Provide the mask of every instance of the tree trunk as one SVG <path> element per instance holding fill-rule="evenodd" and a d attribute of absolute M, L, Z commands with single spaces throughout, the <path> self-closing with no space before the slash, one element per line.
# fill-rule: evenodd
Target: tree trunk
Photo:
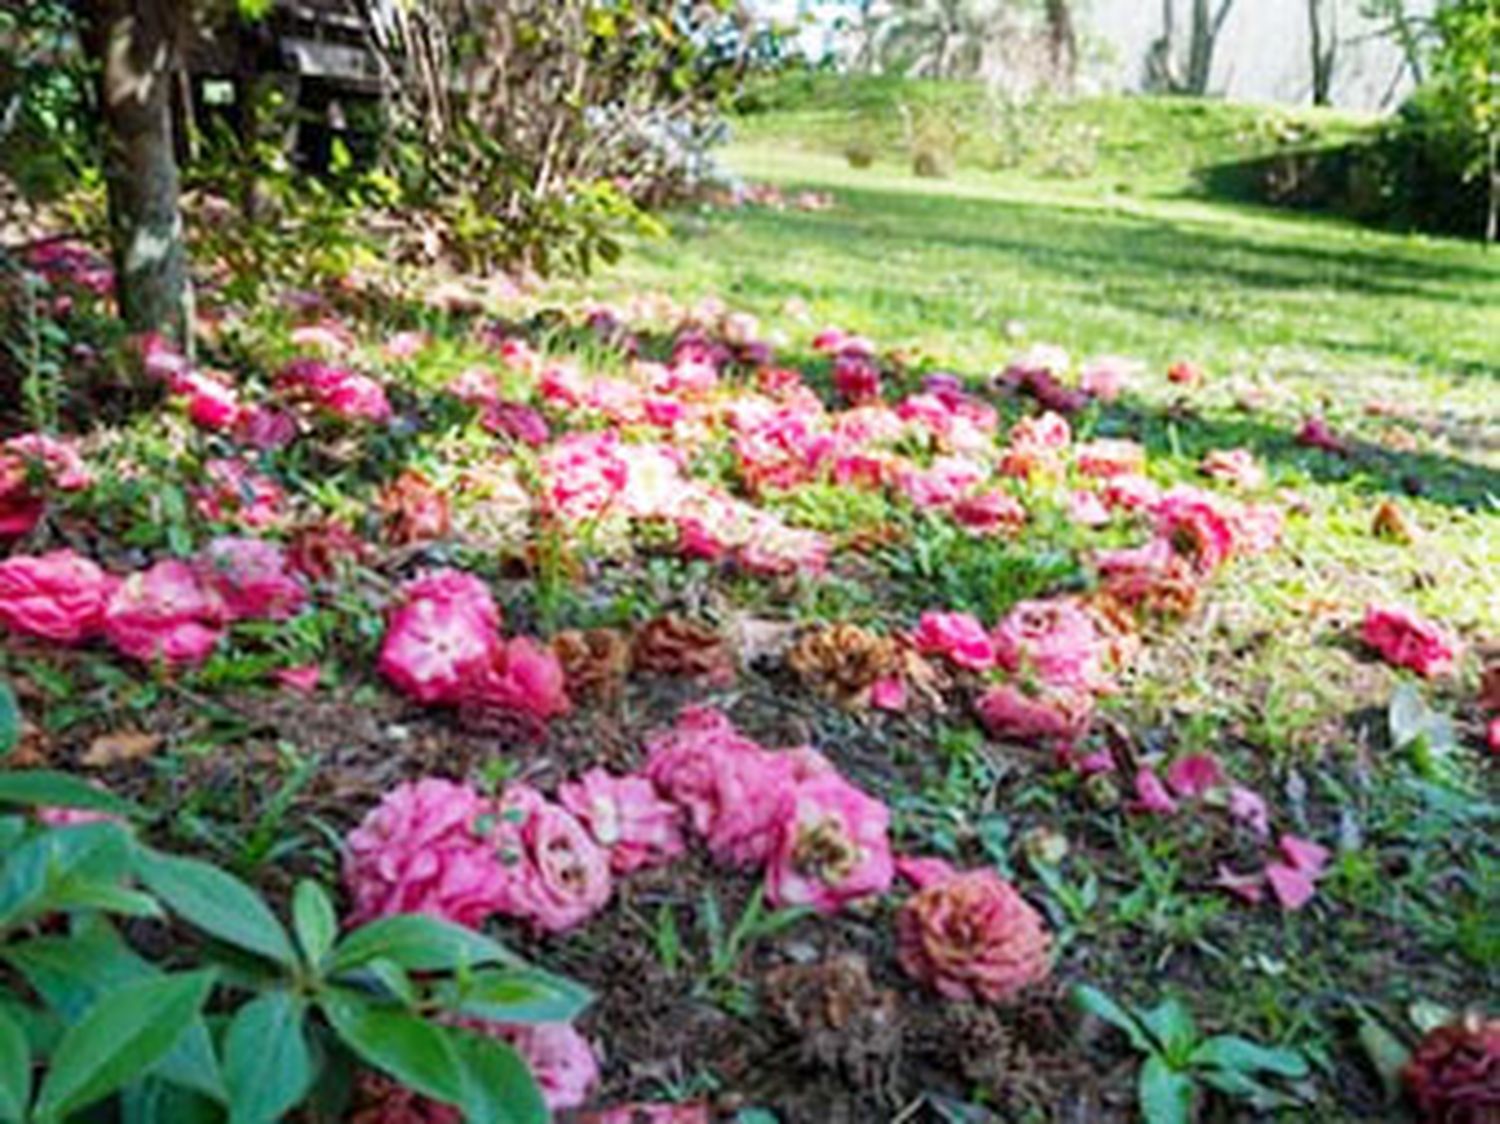
<path fill-rule="evenodd" d="M 108 200 L 111 248 L 116 271 L 117 299 L 121 317 L 133 331 L 164 331 L 181 342 L 187 342 L 187 268 L 179 201 L 179 178 L 174 146 L 171 103 L 178 64 L 178 28 L 183 5 L 173 0 L 89 0 L 84 6 L 84 38 L 89 55 L 99 69 L 99 103 L 103 127 L 103 164 Z"/>
<path fill-rule="evenodd" d="M 1337 0 L 1307 0 L 1310 38 L 1310 54 L 1313 104 L 1320 106 L 1331 105 L 1331 95 L 1338 47 Z"/>
<path fill-rule="evenodd" d="M 1065 88 L 1071 88 L 1077 72 L 1078 56 L 1077 39 L 1070 6 L 1070 0 L 1046 0 L 1046 17 L 1050 58 L 1055 78 Z"/>
<path fill-rule="evenodd" d="M 1193 0 L 1187 72 L 1184 84 L 1184 92 L 1197 96 L 1204 96 L 1208 91 L 1212 73 L 1212 63 L 1218 39 L 1233 4 L 1233 0 L 1221 0 L 1217 12 L 1211 9 L 1211 0 Z"/>

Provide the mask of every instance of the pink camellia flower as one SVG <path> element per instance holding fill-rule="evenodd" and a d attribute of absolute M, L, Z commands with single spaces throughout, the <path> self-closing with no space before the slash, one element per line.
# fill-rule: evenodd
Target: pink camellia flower
<path fill-rule="evenodd" d="M 1337 454 L 1342 454 L 1348 452 L 1348 444 L 1346 440 L 1335 433 L 1324 419 L 1318 416 L 1309 416 L 1304 420 L 1295 437 L 1296 442 L 1303 446 Z"/>
<path fill-rule="evenodd" d="M 975 703 L 976 712 L 992 737 L 1022 742 L 1047 741 L 1071 742 L 1081 736 L 1087 729 L 1093 713 L 1093 698 L 1089 693 L 1060 690 L 1047 691 L 1037 695 L 1028 694 L 1012 684 L 997 684 L 984 692 Z"/>
<path fill-rule="evenodd" d="M 1021 503 L 1002 489 L 995 488 L 958 500 L 951 509 L 952 518 L 970 532 L 981 535 L 1012 534 L 1020 530 L 1026 522 L 1027 514 Z"/>
<path fill-rule="evenodd" d="M 497 401 L 487 406 L 481 416 L 482 425 L 490 432 L 510 437 L 534 448 L 542 447 L 550 438 L 551 432 L 547 422 L 541 413 L 529 406 L 519 403 Z"/>
<path fill-rule="evenodd" d="M 1240 505 L 1232 514 L 1236 550 L 1243 555 L 1250 556 L 1264 553 L 1272 549 L 1280 540 L 1285 528 L 1285 515 L 1281 507 L 1273 503 L 1246 503 Z"/>
<path fill-rule="evenodd" d="M 1265 472 L 1249 449 L 1237 448 L 1229 450 L 1213 450 L 1206 454 L 1200 463 L 1199 470 L 1203 475 L 1247 490 L 1260 487 L 1265 481 Z"/>
<path fill-rule="evenodd" d="M 1106 403 L 1115 401 L 1128 386 L 1140 376 L 1142 366 L 1137 360 L 1107 355 L 1086 361 L 1080 372 L 1079 386 L 1081 390 Z"/>
<path fill-rule="evenodd" d="M 1492 755 L 1500 756 L 1500 716 L 1495 716 L 1489 720 L 1486 730 L 1486 743 L 1489 750 Z"/>
<path fill-rule="evenodd" d="M 569 522 L 582 522 L 598 517 L 606 511 L 624 488 L 628 477 L 628 465 L 618 454 L 619 438 L 615 432 L 575 433 L 565 436 L 539 458 L 538 471 L 546 489 L 545 497 L 551 510 Z"/>
<path fill-rule="evenodd" d="M 1082 527 L 1100 527 L 1110 522 L 1112 513 L 1097 493 L 1086 489 L 1077 489 L 1068 493 L 1067 502 L 1068 516 L 1072 522 Z"/>
<path fill-rule="evenodd" d="M 996 666 L 996 650 L 994 641 L 981 623 L 970 614 L 959 612 L 943 612 L 929 611 L 922 614 L 917 628 L 913 635 L 913 641 L 920 653 L 940 655 L 960 667 L 975 671 L 985 671 Z"/>
<path fill-rule="evenodd" d="M 335 367 L 316 359 L 299 359 L 285 365 L 275 378 L 276 389 L 298 393 L 323 410 L 345 420 L 379 422 L 388 420 L 392 415 L 392 409 L 382 386 L 373 379 L 344 368 Z"/>
<path fill-rule="evenodd" d="M 0 536 L 17 537 L 29 533 L 41 519 L 46 507 L 45 496 L 36 489 L 38 485 L 65 491 L 78 491 L 92 484 L 92 477 L 72 443 L 32 432 L 11 438 L 0 445 Z"/>
<path fill-rule="evenodd" d="M 230 523 L 253 529 L 269 527 L 281 521 L 285 494 L 277 483 L 240 460 L 222 458 L 208 461 L 204 464 L 205 484 L 195 490 L 195 506 L 199 514 L 211 522 Z"/>
<path fill-rule="evenodd" d="M 771 854 L 790 794 L 788 778 L 792 763 L 741 735 L 727 717 L 713 708 L 695 707 L 684 710 L 674 727 L 651 736 L 647 742 L 649 757 L 644 771 L 661 792 L 684 809 L 695 832 L 704 838 L 716 861 L 740 868 L 762 865 Z"/>
<path fill-rule="evenodd" d="M 292 443 L 299 436 L 296 418 L 289 412 L 262 405 L 240 410 L 234 426 L 234 435 L 236 440 L 260 450 L 272 450 L 282 448 Z"/>
<path fill-rule="evenodd" d="M 284 551 L 277 545 L 260 539 L 226 536 L 212 540 L 199 557 L 197 565 L 202 580 L 217 593 L 225 606 L 229 620 L 284 620 L 294 615 L 306 601 L 307 591 L 302 581 L 289 567 Z"/>
<path fill-rule="evenodd" d="M 1015 888 L 988 869 L 957 874 L 919 891 L 903 906 L 897 918 L 898 959 L 906 973 L 950 999 L 1003 1003 L 1015 999 L 1024 989 L 1045 979 L 1050 972 L 1050 937 L 1039 914 L 1024 900 Z"/>
<path fill-rule="evenodd" d="M 411 359 L 431 344 L 431 337 L 427 333 L 420 331 L 408 330 L 395 333 L 385 343 L 382 348 L 382 353 L 388 360 L 401 361 Z"/>
<path fill-rule="evenodd" d="M 469 700 L 480 706 L 508 712 L 535 723 L 544 723 L 569 711 L 572 706 L 566 692 L 566 677 L 560 662 L 551 648 L 529 637 L 518 636 L 498 641 L 487 663 L 473 676 Z"/>
<path fill-rule="evenodd" d="M 563 783 L 558 790 L 558 801 L 585 824 L 597 842 L 609 852 L 611 868 L 616 874 L 624 874 L 670 861 L 684 852 L 681 809 L 661 797 L 649 779 L 641 776 L 614 776 L 600 768 L 593 768 L 576 781 Z"/>
<path fill-rule="evenodd" d="M 1235 522 L 1233 514 L 1215 495 L 1193 487 L 1179 486 L 1166 493 L 1155 507 L 1159 533 L 1202 573 L 1210 573 L 1220 568 L 1234 555 L 1236 545 Z"/>
<path fill-rule="evenodd" d="M 834 362 L 832 374 L 835 387 L 841 396 L 851 403 L 857 405 L 878 400 L 881 393 L 881 383 L 879 369 L 873 359 L 860 354 L 846 353 L 839 356 Z"/>
<path fill-rule="evenodd" d="M 1177 811 L 1177 805 L 1156 772 L 1148 766 L 1143 766 L 1137 771 L 1134 782 L 1136 797 L 1129 805 L 1129 811 L 1144 814 L 1171 815 Z"/>
<path fill-rule="evenodd" d="M 510 785 L 503 794 L 496 813 L 496 848 L 507 876 L 498 912 L 525 922 L 540 932 L 559 933 L 579 926 L 606 904 L 612 892 L 609 852 L 594 841 L 588 830 L 570 811 L 549 801 L 527 785 Z"/>
<path fill-rule="evenodd" d="M 1217 869 L 1213 884 L 1249 904 L 1258 904 L 1263 900 L 1266 881 L 1265 876 L 1262 872 L 1241 873 L 1221 864 Z"/>
<path fill-rule="evenodd" d="M 272 675 L 281 686 L 301 694 L 310 694 L 315 691 L 321 678 L 321 668 L 317 663 L 277 669 Z"/>
<path fill-rule="evenodd" d="M 0 624 L 12 632 L 65 644 L 76 644 L 97 634 L 102 627 L 104 612 L 118 582 L 90 561 L 70 550 L 58 550 L 39 556 L 16 555 L 0 563 Z"/>
<path fill-rule="evenodd" d="M 1221 764 L 1211 753 L 1189 754 L 1173 761 L 1166 772 L 1166 783 L 1174 794 L 1182 798 L 1194 799 L 1203 797 L 1211 791 L 1224 785 L 1226 778 Z"/>
<path fill-rule="evenodd" d="M 1283 860 L 1268 863 L 1265 869 L 1265 877 L 1280 906 L 1289 911 L 1300 910 L 1315 894 L 1315 883 L 1325 870 L 1329 855 L 1325 847 L 1285 833 L 1277 844 Z"/>
<path fill-rule="evenodd" d="M 1201 577 L 1188 560 L 1176 552 L 1166 539 L 1157 538 L 1140 547 L 1097 551 L 1094 555 L 1094 563 L 1100 574 L 1102 589 L 1111 597 L 1125 605 L 1142 607 L 1158 612 L 1185 615 L 1196 603 Z"/>
<path fill-rule="evenodd" d="M 226 431 L 235 427 L 244 410 L 234 388 L 207 377 L 197 375 L 192 391 L 187 397 L 187 410 L 190 420 L 201 428 L 218 431 Z"/>
<path fill-rule="evenodd" d="M 410 913 L 426 914 L 477 929 L 503 903 L 509 877 L 484 827 L 494 816 L 494 807 L 470 786 L 432 778 L 397 785 L 345 840 L 344 880 L 354 904 L 351 922 L 357 925 L 381 917 Z"/>
<path fill-rule="evenodd" d="M 500 643 L 493 621 L 485 617 L 482 606 L 461 596 L 450 597 L 413 595 L 392 614 L 382 645 L 377 665 L 380 673 L 407 696 L 426 705 L 461 702 L 470 686 L 491 665 Z"/>
<path fill-rule="evenodd" d="M 1126 474 L 1108 479 L 1102 490 L 1102 499 L 1112 509 L 1130 511 L 1145 511 L 1154 507 L 1159 503 L 1163 493 L 1159 486 L 1147 477 L 1133 474 Z"/>
<path fill-rule="evenodd" d="M 898 876 L 918 890 L 955 878 L 957 872 L 951 863 L 944 859 L 927 856 L 908 856 L 902 855 L 895 858 L 895 869 Z"/>
<path fill-rule="evenodd" d="M 1075 601 L 1060 599 L 1019 601 L 993 632 L 996 662 L 1007 670 L 1034 675 L 1050 688 L 1090 691 L 1099 687 L 1103 680 L 1102 662 L 1105 646 L 1091 617 Z"/>
<path fill-rule="evenodd" d="M 1130 440 L 1102 438 L 1079 445 L 1075 450 L 1074 463 L 1079 472 L 1088 476 L 1107 478 L 1141 473 L 1145 466 L 1145 450 L 1139 443 Z"/>
<path fill-rule="evenodd" d="M 599 1080 L 599 1066 L 593 1050 L 586 1039 L 569 1023 L 544 1023 L 535 1025 L 515 1025 L 498 1028 L 498 1035 L 514 1047 L 526 1063 L 536 1081 L 549 1111 L 556 1112 L 577 1108 L 586 1101 Z"/>
<path fill-rule="evenodd" d="M 489 628 L 498 631 L 502 624 L 502 616 L 489 587 L 480 577 L 461 570 L 446 567 L 425 572 L 405 582 L 399 591 L 402 601 L 408 603 L 420 600 L 438 601 L 448 603 L 469 613 Z"/>
<path fill-rule="evenodd" d="M 1362 630 L 1363 641 L 1374 648 L 1386 662 L 1394 666 L 1408 668 L 1424 678 L 1445 674 L 1452 670 L 1460 655 L 1460 646 L 1454 637 L 1435 623 L 1402 606 L 1371 604 L 1366 610 Z"/>
<path fill-rule="evenodd" d="M 1269 809 L 1264 798 L 1252 789 L 1238 785 L 1230 785 L 1227 795 L 1227 809 L 1231 819 L 1244 824 L 1257 835 L 1263 838 L 1269 835 Z"/>
<path fill-rule="evenodd" d="M 196 665 L 206 659 L 221 638 L 227 611 L 219 595 L 201 581 L 193 566 L 177 560 L 164 560 L 130 577 L 117 587 L 106 608 L 103 622 L 106 638 L 122 653 L 146 662 L 160 661 L 173 667 Z"/>
<path fill-rule="evenodd" d="M 848 902 L 888 891 L 895 873 L 889 842 L 889 812 L 886 806 L 833 773 L 826 773 L 798 785 L 781 821 L 766 880 L 770 901 L 777 906 L 810 906 L 823 913 L 835 913 Z"/>
<path fill-rule="evenodd" d="M 452 379 L 444 388 L 446 392 L 468 405 L 482 407 L 498 403 L 501 399 L 500 385 L 495 375 L 489 370 L 480 366 L 467 368 Z"/>

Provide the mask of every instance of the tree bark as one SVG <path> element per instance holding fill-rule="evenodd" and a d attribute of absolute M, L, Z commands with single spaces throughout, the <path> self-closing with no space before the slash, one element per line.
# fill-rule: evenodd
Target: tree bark
<path fill-rule="evenodd" d="M 1055 78 L 1059 79 L 1066 89 L 1071 87 L 1077 73 L 1078 55 L 1077 38 L 1069 0 L 1046 0 L 1046 17 L 1050 55 Z"/>
<path fill-rule="evenodd" d="M 1331 95 L 1338 47 L 1337 0 L 1307 0 L 1310 40 L 1310 54 L 1313 104 L 1320 106 L 1331 105 Z"/>
<path fill-rule="evenodd" d="M 133 331 L 162 331 L 187 343 L 187 265 L 179 203 L 179 175 L 174 147 L 171 102 L 179 62 L 178 31 L 184 5 L 174 0 L 89 0 L 83 5 L 85 46 L 99 70 L 98 90 L 104 148 L 103 159 L 119 313 Z"/>
<path fill-rule="evenodd" d="M 1193 0 L 1187 72 L 1184 92 L 1199 96 L 1207 94 L 1211 78 L 1213 57 L 1220 33 L 1233 4 L 1233 0 L 1221 0 L 1217 11 L 1211 10 L 1211 0 Z"/>

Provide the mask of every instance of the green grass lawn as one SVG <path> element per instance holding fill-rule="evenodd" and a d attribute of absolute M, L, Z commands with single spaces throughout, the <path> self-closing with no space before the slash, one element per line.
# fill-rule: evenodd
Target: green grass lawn
<path fill-rule="evenodd" d="M 1383 717 L 1400 677 L 1360 655 L 1353 637 L 1367 600 L 1405 601 L 1446 622 L 1477 647 L 1500 640 L 1500 255 L 1472 244 L 1369 230 L 1340 220 L 1214 200 L 1194 185 L 1193 162 L 1229 158 L 1250 110 L 1133 103 L 1109 141 L 1104 169 L 1072 180 L 1044 176 L 1032 167 L 990 172 L 967 160 L 950 179 L 917 178 L 889 151 L 870 168 L 854 169 L 839 155 L 847 106 L 824 112 L 806 106 L 749 120 L 727 159 L 746 178 L 833 194 L 828 211 L 750 207 L 677 214 L 670 239 L 635 245 L 618 271 L 587 289 L 606 296 L 661 289 L 685 300 L 714 294 L 763 316 L 800 356 L 812 331 L 832 323 L 981 382 L 1029 343 L 1058 343 L 1078 357 L 1116 352 L 1144 359 L 1149 375 L 1084 431 L 1140 438 L 1164 473 L 1188 480 L 1205 450 L 1249 446 L 1294 512 L 1282 550 L 1242 566 L 1199 622 L 1161 639 L 1114 705 L 1147 742 L 1213 749 L 1293 803 L 1299 824 L 1323 837 L 1358 841 L 1327 884 L 1339 907 L 1326 921 L 1239 925 L 1171 894 L 1185 844 L 1148 835 L 1092 867 L 1114 886 L 1167 885 L 1151 916 L 1082 920 L 1100 976 L 1149 997 L 1184 947 L 1201 957 L 1187 979 L 1209 1016 L 1308 1036 L 1347 1056 L 1350 1013 L 1365 1003 L 1390 1013 L 1419 998 L 1472 1002 L 1500 972 L 1500 856 L 1495 845 L 1494 765 L 1484 762 L 1473 660 L 1465 679 L 1425 690 L 1434 707 L 1456 716 L 1460 738 L 1451 761 L 1415 760 L 1390 748 Z M 1346 458 L 1297 446 L 1292 434 L 1310 414 L 1323 415 L 1354 447 Z M 1376 538 L 1371 519 L 1383 500 L 1394 499 L 1422 531 L 1410 546 Z M 1185 394 L 1162 374 L 1178 358 L 1202 364 L 1207 385 Z M 1157 152 L 1183 116 L 1204 134 Z M 1203 963 L 1221 964 L 1220 984 L 1206 983 Z M 1147 152 L 1138 176 L 1120 154 Z M 1065 830 L 1087 837 L 1088 824 L 1059 818 Z"/>

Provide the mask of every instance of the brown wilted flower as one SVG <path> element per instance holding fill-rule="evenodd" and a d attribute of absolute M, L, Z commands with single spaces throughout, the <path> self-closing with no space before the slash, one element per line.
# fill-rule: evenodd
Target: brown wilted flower
<path fill-rule="evenodd" d="M 1403 1083 L 1422 1120 L 1445 1124 L 1491 1124 L 1500 1117 L 1500 1019 L 1486 1019 L 1476 1013 L 1456 1022 L 1435 1028 L 1422 1038 L 1402 1072 Z"/>
<path fill-rule="evenodd" d="M 801 680 L 819 694 L 845 708 L 860 709 L 869 705 L 871 690 L 878 681 L 898 676 L 901 669 L 900 646 L 894 639 L 876 634 L 853 624 L 841 623 L 804 635 L 787 653 L 786 662 Z"/>
<path fill-rule="evenodd" d="M 608 703 L 618 698 L 631 662 L 630 645 L 619 631 L 611 629 L 561 631 L 552 641 L 552 648 L 564 670 L 567 692 L 571 697 Z"/>
<path fill-rule="evenodd" d="M 321 581 L 332 577 L 341 564 L 364 563 L 368 554 L 367 544 L 345 525 L 336 521 L 328 520 L 299 527 L 293 534 L 287 548 L 288 560 L 293 567 L 311 580 Z"/>
<path fill-rule="evenodd" d="M 1394 500 L 1386 499 L 1378 507 L 1372 522 L 1372 532 L 1375 537 L 1405 544 L 1413 542 L 1418 536 L 1418 528 L 1414 520 Z"/>
<path fill-rule="evenodd" d="M 637 630 L 631 641 L 631 661 L 633 669 L 639 672 L 678 677 L 707 679 L 715 683 L 727 684 L 733 682 L 735 675 L 734 659 L 724 638 L 712 627 L 674 615 L 666 615 L 647 622 Z"/>
<path fill-rule="evenodd" d="M 393 545 L 402 546 L 444 537 L 451 531 L 451 509 L 447 496 L 437 490 L 424 474 L 414 469 L 407 469 L 380 494 L 377 505 L 384 516 L 386 537 Z"/>

